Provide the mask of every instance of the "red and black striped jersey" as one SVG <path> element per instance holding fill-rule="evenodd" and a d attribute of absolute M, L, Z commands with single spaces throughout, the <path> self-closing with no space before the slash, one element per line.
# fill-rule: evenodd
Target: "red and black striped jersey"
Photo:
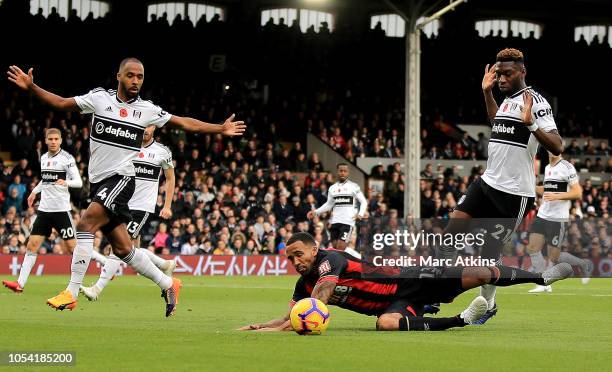
<path fill-rule="evenodd" d="M 334 250 L 319 250 L 312 268 L 309 273 L 300 277 L 296 284 L 292 304 L 304 298 L 310 297 L 315 285 L 324 281 L 334 282 L 336 286 L 330 299 L 329 304 L 367 315 L 379 315 L 397 299 L 397 292 L 404 279 L 400 278 L 400 269 L 386 267 L 378 267 L 342 251 Z"/>

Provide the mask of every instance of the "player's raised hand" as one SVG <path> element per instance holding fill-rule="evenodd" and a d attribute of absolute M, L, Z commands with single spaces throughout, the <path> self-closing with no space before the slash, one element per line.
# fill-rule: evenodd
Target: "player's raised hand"
<path fill-rule="evenodd" d="M 312 211 L 307 212 L 307 218 L 311 220 L 315 217 L 315 215 L 314 210 L 310 210 Z"/>
<path fill-rule="evenodd" d="M 171 218 L 173 214 L 171 208 L 164 207 L 160 212 L 159 216 L 164 219 L 169 219 Z"/>
<path fill-rule="evenodd" d="M 527 125 L 531 125 L 532 123 L 532 114 L 533 98 L 531 94 L 526 89 L 523 94 L 524 107 L 523 110 L 522 115 L 522 119 L 523 123 Z"/>
<path fill-rule="evenodd" d="M 485 91 L 491 91 L 492 89 L 495 85 L 497 79 L 496 76 L 496 66 L 495 64 L 491 65 L 487 64 L 485 67 L 484 74 L 482 82 L 482 90 Z"/>
<path fill-rule="evenodd" d="M 246 126 L 243 121 L 234 121 L 235 115 L 236 114 L 232 114 L 229 118 L 227 118 L 223 125 L 222 134 L 226 136 L 242 136 L 246 129 Z"/>
<path fill-rule="evenodd" d="M 29 69 L 27 74 L 22 71 L 18 66 L 12 65 L 7 72 L 8 80 L 14 83 L 19 87 L 24 90 L 28 90 L 32 87 L 33 83 L 33 68 Z"/>

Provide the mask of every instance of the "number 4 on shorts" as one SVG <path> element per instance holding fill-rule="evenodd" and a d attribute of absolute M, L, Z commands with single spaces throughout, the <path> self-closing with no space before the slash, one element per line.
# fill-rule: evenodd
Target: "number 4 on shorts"
<path fill-rule="evenodd" d="M 98 192 L 97 195 L 98 196 L 99 196 L 101 200 L 103 200 L 107 197 L 106 190 L 107 192 L 107 188 L 104 188 Z"/>

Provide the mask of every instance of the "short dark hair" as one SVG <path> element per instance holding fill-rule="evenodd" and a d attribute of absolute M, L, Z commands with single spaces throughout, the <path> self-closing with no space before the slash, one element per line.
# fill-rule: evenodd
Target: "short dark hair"
<path fill-rule="evenodd" d="M 348 164 L 344 162 L 340 162 L 342 163 L 338 163 L 336 168 L 339 169 L 339 167 L 343 166 L 347 166 L 348 168 Z"/>
<path fill-rule="evenodd" d="M 143 65 L 143 63 L 138 59 L 133 57 L 129 57 L 124 59 L 120 62 L 119 70 L 121 71 L 126 64 L 130 62 L 134 62 Z"/>
<path fill-rule="evenodd" d="M 524 58 L 523 54 L 520 50 L 512 48 L 506 48 L 497 53 L 496 60 L 498 62 L 517 62 L 523 64 L 524 62 Z"/>
<path fill-rule="evenodd" d="M 313 236 L 307 232 L 299 232 L 292 234 L 291 238 L 287 241 L 286 245 L 288 246 L 296 242 L 296 241 L 300 241 L 308 245 L 316 245 L 316 242 Z"/>

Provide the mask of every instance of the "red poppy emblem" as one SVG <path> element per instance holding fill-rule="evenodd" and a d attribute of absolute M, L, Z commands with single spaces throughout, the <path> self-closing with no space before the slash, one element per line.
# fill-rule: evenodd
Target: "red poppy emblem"
<path fill-rule="evenodd" d="M 140 152 L 138 155 L 139 158 L 143 158 L 144 157 L 144 153 Z"/>
<path fill-rule="evenodd" d="M 127 117 L 128 115 L 128 113 L 126 109 L 122 108 L 121 110 L 120 108 L 120 116 L 123 117 Z"/>

